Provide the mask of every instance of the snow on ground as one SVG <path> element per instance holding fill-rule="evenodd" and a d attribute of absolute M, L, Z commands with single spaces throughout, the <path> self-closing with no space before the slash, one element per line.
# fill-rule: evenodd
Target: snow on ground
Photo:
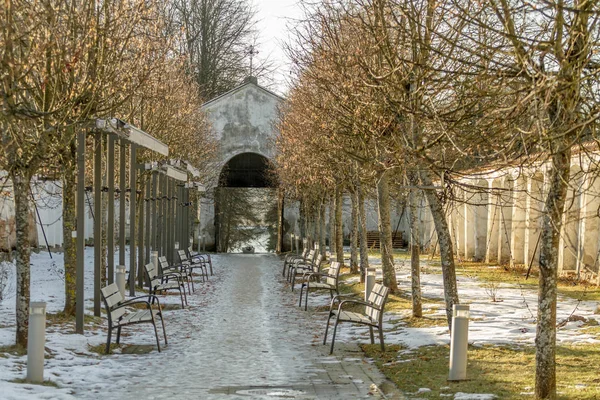
<path fill-rule="evenodd" d="M 493 302 L 480 281 L 459 275 L 457 281 L 461 303 L 470 305 L 469 343 L 475 345 L 502 345 L 514 344 L 533 345 L 535 339 L 537 307 L 537 290 L 506 284 L 499 284 L 496 295 L 499 301 Z M 401 318 L 411 315 L 409 309 L 399 314 L 387 312 L 384 316 L 385 342 L 391 344 L 401 344 L 409 349 L 413 349 L 427 345 L 449 344 L 450 340 L 449 330 L 446 326 L 423 327 L 419 328 L 407 327 Z M 428 303 L 426 298 L 443 300 L 443 283 L 440 269 L 428 266 L 427 270 L 434 273 L 421 273 L 422 292 L 425 297 L 423 305 L 424 310 L 436 310 L 431 314 L 426 317 L 445 318 L 445 310 L 442 304 Z M 573 314 L 588 319 L 599 319 L 595 312 L 598 305 L 595 301 L 579 301 L 559 295 L 557 314 L 557 322 L 563 321 Z M 595 336 L 580 329 L 584 321 L 574 321 L 565 323 L 557 332 L 557 343 L 600 343 Z M 341 324 L 336 335 L 336 341 L 354 341 L 369 342 L 368 328 L 347 323 Z M 407 293 L 411 293 L 410 266 L 400 266 L 397 270 L 398 286 Z M 311 295 L 309 306 L 324 306 L 329 304 L 329 294 L 324 292 L 318 295 Z M 377 266 L 380 260 L 370 257 L 371 266 Z M 378 282 L 382 279 L 381 270 L 377 269 Z M 356 282 L 359 278 L 355 277 L 347 282 Z"/>
<path fill-rule="evenodd" d="M 46 362 L 45 377 L 55 382 L 68 383 L 73 370 L 87 377 L 91 390 L 99 392 L 120 381 L 126 382 L 129 371 L 145 365 L 150 371 L 162 361 L 157 351 L 142 355 L 118 354 L 101 362 L 98 355 L 90 352 L 89 347 L 105 343 L 107 333 L 100 327 L 86 329 L 85 335 L 72 334 L 73 326 L 54 326 L 47 327 L 47 349 L 52 357 L 51 362 Z M 497 297 L 503 301 L 493 303 L 480 281 L 458 276 L 460 301 L 471 305 L 471 319 L 469 333 L 469 342 L 476 345 L 495 344 L 520 344 L 533 345 L 535 334 L 535 319 L 537 307 L 537 294 L 535 290 L 503 284 L 498 288 Z M 31 289 L 31 301 L 47 301 L 47 312 L 54 313 L 61 311 L 64 303 L 64 284 L 62 276 L 62 254 L 52 253 L 52 260 L 47 253 L 32 254 Z M 0 385 L 3 399 L 74 399 L 73 394 L 67 389 L 11 382 L 26 377 L 26 356 L 14 356 L 0 357 Z M 410 313 L 410 309 L 400 313 L 386 313 L 384 317 L 385 344 L 400 344 L 410 349 L 426 345 L 449 344 L 449 331 L 445 326 L 417 328 L 407 327 L 401 319 Z M 9 270 L 9 278 L 4 297 L 0 305 L 0 346 L 8 346 L 14 343 L 15 331 L 15 312 L 14 265 L 5 263 Z M 558 308 L 558 322 L 574 314 L 589 319 L 595 319 L 596 302 L 574 300 L 560 297 Z M 598 339 L 581 329 L 582 321 L 567 322 L 558 332 L 557 341 L 561 343 L 598 343 Z M 368 328 L 343 322 L 338 328 L 336 342 L 369 342 Z M 443 287 L 440 273 L 425 273 L 421 275 L 422 291 L 427 298 L 443 299 Z M 86 313 L 92 314 L 92 288 L 93 248 L 86 248 L 86 266 L 85 305 Z M 154 344 L 154 334 L 145 324 L 135 328 L 136 343 Z M 330 302 L 329 292 L 310 292 L 309 307 L 328 306 Z M 399 285 L 404 290 L 410 291 L 410 269 L 406 266 L 400 266 L 397 275 Z M 436 310 L 430 316 L 444 318 L 445 313 L 441 304 L 424 302 L 424 310 Z M 455 399 L 486 399 L 494 397 L 472 397 L 483 395 L 457 393 Z M 169 315 L 174 322 L 189 310 L 170 310 Z M 178 296 L 168 296 L 167 303 L 178 304 Z M 316 316 L 326 320 L 328 311 L 322 311 Z M 428 267 L 428 272 L 436 272 L 434 268 Z M 291 297 L 299 296 L 299 289 Z M 328 343 L 331 337 L 331 328 Z"/>
<path fill-rule="evenodd" d="M 97 383 L 89 390 L 99 390 L 112 384 L 120 374 L 115 372 L 129 369 L 116 357 L 108 361 L 113 367 L 106 370 L 106 360 L 100 368 L 97 354 L 90 352 L 90 346 L 106 344 L 106 331 L 100 328 L 86 328 L 84 335 L 73 334 L 74 325 L 64 326 L 50 326 L 47 322 L 46 337 L 46 357 L 51 356 L 52 362 L 45 361 L 44 378 L 51 381 L 68 383 L 70 374 L 77 369 L 77 374 L 84 374 Z M 63 310 L 64 301 L 63 254 L 54 252 L 51 259 L 47 252 L 38 254 L 32 253 L 31 266 L 31 301 L 47 301 L 47 313 L 57 313 Z M 50 399 L 54 400 L 75 399 L 69 390 L 47 386 L 16 383 L 11 381 L 26 378 L 27 356 L 17 357 L 10 355 L 4 359 L 0 353 L 0 383 L 1 393 L 0 398 L 9 400 L 16 399 Z M 14 284 L 6 287 L 4 299 L 0 304 L 0 346 L 9 346 L 15 344 L 15 293 Z M 93 315 L 93 248 L 86 248 L 85 257 L 85 299 L 85 311 L 87 315 Z M 155 344 L 155 336 L 149 324 L 127 328 L 135 331 L 136 343 Z M 5 263 L 10 266 L 8 273 L 10 282 L 14 281 L 15 268 L 13 264 Z M 178 304 L 179 296 L 168 296 L 167 303 Z M 136 355 L 122 355 L 132 361 L 141 357 Z M 185 312 L 187 310 L 173 310 L 169 314 Z M 129 255 L 127 250 L 126 259 L 128 264 Z M 153 354 L 141 356 L 151 357 Z M 105 320 L 102 326 L 106 326 Z"/>

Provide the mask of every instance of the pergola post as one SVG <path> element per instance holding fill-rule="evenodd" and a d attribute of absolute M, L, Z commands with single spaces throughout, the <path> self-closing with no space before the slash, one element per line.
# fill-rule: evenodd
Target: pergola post
<path fill-rule="evenodd" d="M 160 213 L 161 217 L 160 232 L 160 244 L 161 250 L 160 255 L 163 256 L 168 257 L 167 251 L 166 240 L 166 213 L 167 197 L 166 192 L 167 176 L 163 175 L 161 178 L 161 200 L 160 209 L 161 209 Z"/>
<path fill-rule="evenodd" d="M 184 196 L 183 194 L 185 204 L 185 208 L 183 214 L 183 224 L 182 222 L 183 228 L 184 236 L 183 240 L 185 248 L 189 247 L 189 240 L 190 234 L 189 230 L 190 226 L 190 215 L 189 211 L 191 205 L 189 199 L 189 185 L 184 188 Z"/>
<path fill-rule="evenodd" d="M 84 217 L 85 213 L 85 151 L 86 133 L 82 130 L 77 135 L 77 182 L 76 207 L 77 217 L 76 236 L 77 240 L 76 247 L 76 323 L 76 333 L 84 334 L 84 262 L 85 240 L 85 221 Z"/>
<path fill-rule="evenodd" d="M 114 157 L 115 137 L 111 134 L 108 138 L 107 158 L 108 182 L 108 204 L 107 239 L 108 277 L 108 284 L 114 283 L 114 217 L 115 219 L 114 207 L 115 195 L 114 197 L 115 189 L 114 181 L 115 179 L 115 172 L 114 168 L 115 166 Z"/>
<path fill-rule="evenodd" d="M 179 243 L 181 249 L 182 235 L 180 222 L 182 213 L 182 184 L 176 183 L 175 187 L 176 199 L 175 208 L 176 212 L 175 213 L 175 221 L 174 225 L 175 231 L 175 242 Z"/>
<path fill-rule="evenodd" d="M 102 154 L 102 134 L 98 133 L 94 135 L 94 177 L 93 182 L 94 204 L 94 278 L 93 282 L 94 298 L 94 315 L 98 317 L 101 315 L 101 298 L 100 294 L 101 286 L 102 243 Z"/>
<path fill-rule="evenodd" d="M 152 200 L 151 207 L 152 205 L 151 227 L 152 225 L 151 233 L 152 251 L 158 251 L 158 243 L 157 238 L 158 234 L 157 215 L 159 201 L 157 197 L 157 183 L 158 171 L 152 171 L 152 194 L 151 196 Z"/>
<path fill-rule="evenodd" d="M 114 242 L 115 146 L 115 140 L 119 139 L 119 180 L 120 186 L 119 257 L 120 265 L 125 265 L 126 201 L 126 185 L 127 143 L 130 143 L 130 186 L 131 190 L 130 213 L 130 295 L 135 296 L 136 239 L 135 235 L 136 201 L 136 151 L 138 146 L 151 150 L 164 156 L 168 156 L 168 146 L 144 132 L 118 119 L 96 119 L 92 128 L 95 133 L 93 186 L 94 196 L 94 271 L 93 283 L 94 314 L 100 317 L 100 306 L 102 278 L 101 274 L 102 258 L 102 160 L 103 150 L 102 140 L 107 134 L 107 172 L 109 201 L 107 209 L 108 213 L 107 236 L 108 266 L 108 283 L 114 282 Z M 77 226 L 73 236 L 77 236 L 76 253 L 76 333 L 84 333 L 84 321 L 85 225 L 85 163 L 86 131 L 82 130 L 77 135 L 77 193 L 76 198 Z M 142 204 L 140 216 L 140 261 L 144 260 L 144 208 Z M 146 193 L 150 193 L 150 189 L 146 188 Z"/>
<path fill-rule="evenodd" d="M 151 233 L 151 214 L 153 202 L 151 202 L 151 197 L 152 177 L 153 173 L 151 171 L 150 174 L 147 178 L 145 188 L 146 188 L 145 195 L 145 216 L 146 220 L 145 239 L 145 249 L 144 260 L 143 264 L 146 264 L 150 262 Z"/>
<path fill-rule="evenodd" d="M 145 225 L 145 189 L 146 183 L 144 179 L 141 184 L 139 211 L 138 210 L 139 217 L 138 240 L 138 268 L 137 272 L 138 280 L 138 287 L 143 288 L 144 284 L 144 257 L 145 253 L 144 249 Z"/>
<path fill-rule="evenodd" d="M 166 224 L 167 254 L 167 258 L 172 265 L 174 261 L 173 254 L 173 242 L 172 237 L 173 215 L 172 211 L 173 199 L 173 190 L 172 192 L 173 183 L 172 179 L 168 178 L 167 181 L 167 205 Z"/>
<path fill-rule="evenodd" d="M 126 229 L 126 183 L 126 144 L 125 140 L 121 139 L 120 144 L 119 156 L 120 160 L 119 171 L 119 216 L 120 214 L 119 223 L 119 265 L 125 266 L 125 247 L 126 239 L 125 241 Z"/>
<path fill-rule="evenodd" d="M 135 296 L 135 277 L 136 255 L 135 221 L 136 217 L 136 181 L 137 177 L 136 168 L 136 144 L 132 143 L 130 145 L 130 236 L 130 255 L 129 282 L 130 296 Z"/>

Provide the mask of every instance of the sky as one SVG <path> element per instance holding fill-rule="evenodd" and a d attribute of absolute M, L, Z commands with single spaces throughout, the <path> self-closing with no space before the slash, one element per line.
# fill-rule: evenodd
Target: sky
<path fill-rule="evenodd" d="M 301 17 L 301 10 L 298 4 L 298 0 L 254 0 L 254 4 L 257 11 L 257 17 L 258 21 L 257 26 L 259 32 L 258 59 L 269 58 L 277 67 L 274 72 L 274 78 L 276 85 L 272 88 L 275 92 L 285 95 L 287 88 L 286 82 L 289 75 L 290 67 L 290 61 L 285 55 L 283 46 L 289 39 L 289 34 L 288 25 L 293 24 L 293 20 Z"/>

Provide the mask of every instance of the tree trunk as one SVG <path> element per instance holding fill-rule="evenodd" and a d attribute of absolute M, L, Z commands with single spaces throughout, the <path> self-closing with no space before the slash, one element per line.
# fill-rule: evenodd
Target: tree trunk
<path fill-rule="evenodd" d="M 336 238 L 335 219 L 335 195 L 332 194 L 330 197 L 329 206 L 329 250 L 331 254 L 335 254 L 335 242 Z"/>
<path fill-rule="evenodd" d="M 326 212 L 326 197 L 324 196 L 320 201 L 319 208 L 320 206 L 320 215 L 319 224 L 320 236 L 319 234 L 320 242 L 320 253 L 324 258 L 326 254 L 326 222 L 325 218 Z"/>
<path fill-rule="evenodd" d="M 419 194 L 417 190 L 411 189 L 409 195 L 410 226 L 411 236 L 410 246 L 411 252 L 411 282 L 412 304 L 412 316 L 418 318 L 422 317 L 422 306 L 420 280 L 420 251 L 419 234 L 417 216 Z M 413 180 L 411 180 L 411 184 L 418 183 Z"/>
<path fill-rule="evenodd" d="M 552 165 L 549 190 L 546 201 L 546 211 L 543 216 L 543 225 L 539 244 L 540 248 L 539 267 L 540 271 L 536 337 L 536 372 L 535 393 L 537 399 L 556 399 L 556 368 L 555 364 L 556 344 L 557 273 L 558 265 L 558 252 L 562 218 L 569 181 L 571 150 L 567 149 L 556 153 L 552 158 Z"/>
<path fill-rule="evenodd" d="M 277 237 L 276 246 L 275 250 L 278 255 L 283 251 L 283 235 L 284 237 L 283 229 L 284 217 L 283 219 L 284 205 L 284 193 L 282 189 L 278 187 L 278 192 L 277 215 Z"/>
<path fill-rule="evenodd" d="M 361 279 L 361 283 L 364 283 L 366 271 L 369 266 L 368 255 L 367 232 L 366 218 L 365 209 L 364 203 L 365 203 L 363 190 L 360 182 L 357 186 L 358 206 L 359 225 L 360 241 L 359 239 L 360 247 L 360 259 Z"/>
<path fill-rule="evenodd" d="M 358 193 L 355 187 L 351 194 L 352 203 L 351 207 L 352 207 L 351 215 L 352 219 L 351 236 L 351 241 L 350 245 L 351 249 L 350 264 L 351 273 L 359 273 L 358 258 L 358 227 L 359 223 L 358 218 Z"/>
<path fill-rule="evenodd" d="M 64 262 L 65 292 L 65 298 L 64 313 L 68 316 L 75 316 L 76 308 L 76 237 L 73 237 L 73 232 L 76 231 L 77 218 L 76 213 L 76 196 L 77 176 L 76 155 L 76 147 L 74 142 L 68 145 L 68 153 L 64 156 L 62 180 L 63 188 L 62 187 L 63 207 L 62 215 L 63 221 L 63 226 L 62 230 L 63 238 Z"/>
<path fill-rule="evenodd" d="M 101 264 L 100 268 L 101 272 L 101 287 L 105 287 L 107 283 L 107 253 L 108 247 L 107 243 L 108 213 L 108 197 L 106 192 L 102 191 L 101 196 L 101 222 Z M 108 140 L 106 135 L 102 140 L 102 146 L 104 147 L 102 151 L 102 171 L 107 171 L 108 162 L 107 157 Z M 107 182 L 108 172 L 103 173 L 102 182 L 103 189 L 108 187 L 108 180 Z"/>
<path fill-rule="evenodd" d="M 28 339 L 28 309 L 30 301 L 30 237 L 29 204 L 30 182 L 31 178 L 26 171 L 17 170 L 12 172 L 12 176 L 14 194 L 15 208 L 16 240 L 16 309 L 16 344 L 26 348 Z"/>
<path fill-rule="evenodd" d="M 446 312 L 449 330 L 451 327 L 453 304 L 458 304 L 459 300 L 456 282 L 456 275 L 454 262 L 452 241 L 444 210 L 441 202 L 437 194 L 434 190 L 424 190 L 430 209 L 435 226 L 439 244 L 442 268 L 444 291 L 446 308 Z M 431 187 L 433 183 L 428 171 L 421 170 L 419 175 L 421 182 L 424 186 Z"/>
<path fill-rule="evenodd" d="M 392 243 L 392 235 L 390 211 L 390 201 L 388 179 L 388 171 L 385 171 L 380 177 L 377 183 L 378 213 L 378 223 L 380 238 L 380 244 L 383 274 L 383 282 L 384 286 L 388 287 L 392 293 L 398 291 L 394 265 Z"/>
<path fill-rule="evenodd" d="M 343 193 L 340 185 L 337 184 L 335 194 L 336 198 L 335 203 L 335 220 L 336 234 L 335 239 L 336 259 L 342 266 L 344 263 L 343 238 L 343 224 L 342 217 Z"/>
<path fill-rule="evenodd" d="M 306 228 L 305 224 L 306 220 L 305 215 L 305 202 L 304 200 L 300 200 L 299 209 L 299 229 L 301 241 L 302 246 L 304 242 L 303 242 L 306 237 Z"/>

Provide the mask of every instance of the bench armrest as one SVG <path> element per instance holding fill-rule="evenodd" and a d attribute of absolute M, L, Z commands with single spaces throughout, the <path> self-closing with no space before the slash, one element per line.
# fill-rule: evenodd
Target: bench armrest
<path fill-rule="evenodd" d="M 372 307 L 377 310 L 381 311 L 380 307 L 377 306 L 373 303 L 368 301 L 357 299 L 350 299 L 346 300 L 342 300 L 339 305 L 338 308 L 338 312 L 340 312 L 345 304 L 359 304 Z"/>
<path fill-rule="evenodd" d="M 158 297 L 154 295 L 150 294 L 146 294 L 148 295 L 139 296 L 128 299 L 123 301 L 119 303 L 111 309 L 126 307 L 124 306 L 129 306 L 133 304 L 137 304 L 144 303 L 148 305 L 150 309 L 151 307 L 151 301 L 152 299 L 156 300 L 158 306 L 160 310 L 161 309 L 160 305 L 160 301 Z M 140 299 L 146 299 L 145 301 Z"/>
<path fill-rule="evenodd" d="M 330 275 L 326 273 L 320 272 L 306 272 L 303 277 L 304 281 L 306 281 L 310 279 L 311 277 L 315 277 L 324 278 L 322 277 L 328 278 L 326 277 L 333 278 L 337 278 L 333 275 Z"/>
<path fill-rule="evenodd" d="M 357 293 L 358 294 L 339 294 L 334 296 L 331 301 L 330 306 L 330 311 L 333 310 L 334 306 L 335 303 L 340 301 L 342 299 L 351 299 L 360 300 L 357 296 L 361 295 Z"/>

